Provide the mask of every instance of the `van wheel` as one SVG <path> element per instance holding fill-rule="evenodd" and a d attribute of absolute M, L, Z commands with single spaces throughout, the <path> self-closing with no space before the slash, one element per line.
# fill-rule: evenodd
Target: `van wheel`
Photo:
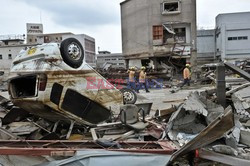
<path fill-rule="evenodd" d="M 68 38 L 64 40 L 63 40 L 61 44 L 60 49 L 61 55 L 65 63 L 72 67 L 73 68 L 77 68 L 81 66 L 83 61 L 84 56 L 84 52 L 83 48 L 81 44 L 77 39 L 73 38 Z"/>
<path fill-rule="evenodd" d="M 123 100 L 124 104 L 135 104 L 137 100 L 137 96 L 135 92 L 133 90 L 126 88 L 124 88 L 120 90 L 122 92 L 123 96 Z"/>

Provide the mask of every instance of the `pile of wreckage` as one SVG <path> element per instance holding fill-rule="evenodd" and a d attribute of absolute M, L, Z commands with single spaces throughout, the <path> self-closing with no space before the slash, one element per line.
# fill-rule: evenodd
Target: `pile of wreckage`
<path fill-rule="evenodd" d="M 8 82 L 9 99 L 0 96 L 0 164 L 5 165 L 86 165 L 90 166 L 97 165 L 146 165 L 150 166 L 161 165 L 193 165 L 204 164 L 213 165 L 217 163 L 232 165 L 250 165 L 250 97 L 248 92 L 250 88 L 249 84 L 230 89 L 225 93 L 225 87 L 223 79 L 216 79 L 218 89 L 201 92 L 192 92 L 183 103 L 164 110 L 156 110 L 154 115 L 151 111 L 152 103 L 136 103 L 136 93 L 129 89 L 118 89 L 97 72 L 84 61 L 83 48 L 75 38 L 67 38 L 59 45 L 55 43 L 44 44 L 22 50 L 15 59 L 10 72 L 11 76 Z M 250 81 L 250 75 L 240 72 L 244 79 Z M 226 103 L 220 102 L 224 94 Z M 233 70 L 238 70 L 232 66 L 226 65 Z"/>
<path fill-rule="evenodd" d="M 122 105 L 120 115 L 114 115 L 107 121 L 92 127 L 82 126 L 69 126 L 63 123 L 53 123 L 42 118 L 31 114 L 20 108 L 12 104 L 11 101 L 1 96 L 0 101 L 1 132 L 0 149 L 0 155 L 7 155 L 44 156 L 50 156 L 54 158 L 46 161 L 48 162 L 40 165 L 68 165 L 80 162 L 86 164 L 89 159 L 95 163 L 112 163 L 126 161 L 126 165 L 136 165 L 140 164 L 153 165 L 182 165 L 205 164 L 211 165 L 218 163 L 222 163 L 230 165 L 250 165 L 250 84 L 248 83 L 226 91 L 227 107 L 225 108 L 217 103 L 216 89 L 213 89 L 201 92 L 192 92 L 183 103 L 164 110 L 157 110 L 153 116 L 149 115 L 150 108 L 147 110 L 133 104 Z M 1 163 L 8 163 L 1 158 Z M 105 162 L 101 160 L 105 158 Z"/>

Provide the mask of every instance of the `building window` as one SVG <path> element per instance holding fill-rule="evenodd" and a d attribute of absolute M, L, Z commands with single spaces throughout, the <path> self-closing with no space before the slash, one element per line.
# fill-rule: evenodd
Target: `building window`
<path fill-rule="evenodd" d="M 32 39 L 29 39 L 29 42 L 32 42 Z"/>
<path fill-rule="evenodd" d="M 114 57 L 112 60 L 116 60 Z"/>
<path fill-rule="evenodd" d="M 119 63 L 119 65 L 124 65 L 124 63 Z"/>
<path fill-rule="evenodd" d="M 239 35 L 238 40 L 248 40 L 248 36 L 240 36 Z"/>
<path fill-rule="evenodd" d="M 228 41 L 237 40 L 248 40 L 248 36 L 240 36 L 236 37 L 228 37 Z"/>
<path fill-rule="evenodd" d="M 186 43 L 186 28 L 174 28 L 175 36 L 174 34 L 175 38 L 175 41 L 181 43 Z"/>
<path fill-rule="evenodd" d="M 45 36 L 44 39 L 44 43 L 49 43 L 50 41 L 50 40 L 49 36 Z"/>
<path fill-rule="evenodd" d="M 161 39 L 162 41 L 163 37 L 163 26 L 161 25 L 155 25 L 157 26 L 153 26 L 153 40 L 157 40 Z"/>
<path fill-rule="evenodd" d="M 8 59 L 12 59 L 12 55 L 10 54 L 8 54 Z"/>
<path fill-rule="evenodd" d="M 1 53 L 0 55 L 0 59 L 3 59 Z"/>
<path fill-rule="evenodd" d="M 37 39 L 35 37 L 35 42 L 37 42 Z"/>
<path fill-rule="evenodd" d="M 105 59 L 105 61 L 110 61 L 110 59 Z"/>
<path fill-rule="evenodd" d="M 177 0 L 177 2 L 163 2 L 163 10 L 162 14 L 173 14 L 180 13 L 180 4 Z"/>

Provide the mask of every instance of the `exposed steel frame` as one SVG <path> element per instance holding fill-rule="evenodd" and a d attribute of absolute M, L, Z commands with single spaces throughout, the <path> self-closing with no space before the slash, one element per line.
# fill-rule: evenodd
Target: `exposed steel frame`
<path fill-rule="evenodd" d="M 79 141 L 57 140 L 0 140 L 0 155 L 15 155 L 38 156 L 44 155 L 55 156 L 72 156 L 76 151 L 83 150 L 104 150 L 115 151 L 130 152 L 141 153 L 164 154 L 172 154 L 178 149 L 173 143 L 168 141 L 152 142 L 148 141 L 148 142 L 142 141 L 144 142 L 128 142 L 124 141 L 118 142 L 122 148 L 117 148 L 113 146 L 107 148 L 100 145 L 93 141 Z"/>

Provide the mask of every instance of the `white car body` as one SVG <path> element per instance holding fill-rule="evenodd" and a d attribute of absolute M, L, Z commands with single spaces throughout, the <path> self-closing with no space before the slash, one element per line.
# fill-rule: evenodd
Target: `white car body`
<path fill-rule="evenodd" d="M 60 52 L 60 46 L 56 43 L 47 43 L 30 48 L 21 51 L 19 55 L 13 60 L 13 64 L 10 71 L 9 88 L 9 93 L 13 103 L 29 112 L 54 122 L 59 121 L 63 121 L 69 123 L 73 121 L 77 124 L 82 125 L 94 125 L 108 119 L 111 114 L 111 110 L 117 110 L 122 103 L 123 105 L 123 97 L 121 92 L 117 89 L 98 73 L 89 65 L 83 61 L 82 65 L 78 68 L 73 68 L 66 64 L 63 59 Z"/>

